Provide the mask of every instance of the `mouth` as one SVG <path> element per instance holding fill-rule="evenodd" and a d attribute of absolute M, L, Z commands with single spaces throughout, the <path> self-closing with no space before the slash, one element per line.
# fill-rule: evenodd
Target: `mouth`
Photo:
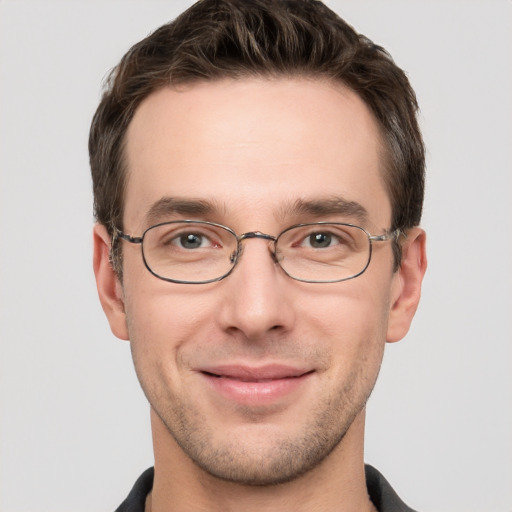
<path fill-rule="evenodd" d="M 231 401 L 247 405 L 261 405 L 273 403 L 297 392 L 313 374 L 315 370 L 279 365 L 269 365 L 261 367 L 251 367 L 239 365 L 230 365 L 228 366 L 219 366 L 202 369 L 200 373 L 214 392 Z"/>

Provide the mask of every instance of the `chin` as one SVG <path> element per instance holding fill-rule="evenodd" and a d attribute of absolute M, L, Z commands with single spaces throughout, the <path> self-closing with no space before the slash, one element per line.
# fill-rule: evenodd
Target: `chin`
<path fill-rule="evenodd" d="M 259 486 L 268 486 L 282 484 L 297 479 L 323 463 L 342 441 L 357 415 L 360 409 L 344 415 L 337 414 L 334 408 L 325 408 L 322 414 L 313 421 L 305 422 L 301 425 L 294 424 L 292 432 L 288 427 L 260 423 L 233 428 L 225 427 L 214 430 L 208 427 L 206 420 L 202 421 L 198 418 L 182 417 L 177 421 L 164 421 L 165 425 L 179 447 L 194 464 L 206 473 L 214 478 L 240 485 Z"/>

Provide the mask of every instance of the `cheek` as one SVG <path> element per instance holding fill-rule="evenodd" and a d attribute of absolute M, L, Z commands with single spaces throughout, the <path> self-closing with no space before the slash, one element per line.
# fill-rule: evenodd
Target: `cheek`
<path fill-rule="evenodd" d="M 316 290 L 304 298 L 300 305 L 302 312 L 297 318 L 306 319 L 328 333 L 330 337 L 338 336 L 342 339 L 346 337 L 364 338 L 363 333 L 379 332 L 386 328 L 389 313 L 390 293 L 389 284 L 380 286 L 370 279 L 366 279 L 364 274 L 355 279 L 331 285 L 327 285 L 321 290 Z"/>
<path fill-rule="evenodd" d="M 149 385 L 163 379 L 175 389 L 179 384 L 178 374 L 183 368 L 183 355 L 192 340 L 202 339 L 207 342 L 212 330 L 212 318 L 215 318 L 211 305 L 199 294 L 189 288 L 180 290 L 180 286 L 160 281 L 154 278 L 155 282 L 144 285 L 151 276 L 125 283 L 125 306 L 128 330 L 135 367 L 140 380 Z"/>
<path fill-rule="evenodd" d="M 127 322 L 131 340 L 136 343 L 143 342 L 154 350 L 178 350 L 182 344 L 204 331 L 208 332 L 207 323 L 214 313 L 211 306 L 199 296 L 191 296 L 190 294 L 170 293 L 168 288 L 160 294 L 154 289 L 148 293 L 140 290 L 130 292 L 126 304 Z M 163 283 L 168 287 L 173 285 Z"/>
<path fill-rule="evenodd" d="M 379 290 L 371 280 L 364 281 L 361 276 L 358 281 L 340 283 L 344 288 L 323 296 L 323 300 L 309 300 L 303 310 L 303 314 L 298 315 L 305 329 L 311 329 L 310 336 L 321 337 L 316 341 L 326 349 L 328 345 L 332 356 L 333 366 L 337 374 L 346 375 L 354 371 L 356 367 L 366 367 L 369 371 L 378 372 L 385 344 L 389 310 L 389 301 L 388 290 L 384 287 Z"/>
<path fill-rule="evenodd" d="M 204 297 L 194 287 L 167 282 L 157 278 L 148 271 L 143 262 L 141 254 L 130 253 L 125 255 L 124 268 L 124 295 L 128 326 L 131 341 L 137 343 L 142 340 L 156 350 L 162 345 L 168 348 L 179 346 L 182 340 L 188 337 L 190 330 L 196 330 L 200 327 L 205 316 L 208 312 L 208 305 Z"/>

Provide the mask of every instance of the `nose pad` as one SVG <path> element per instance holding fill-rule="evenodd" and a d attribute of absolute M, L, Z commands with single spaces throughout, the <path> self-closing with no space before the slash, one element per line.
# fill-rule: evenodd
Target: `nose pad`
<path fill-rule="evenodd" d="M 233 265 L 237 265 L 244 251 L 244 247 L 241 243 L 238 248 L 230 254 L 229 258 L 229 262 Z M 272 239 L 268 243 L 268 249 L 271 258 L 274 263 L 280 266 L 280 260 L 282 260 L 282 256 L 281 259 L 276 252 L 275 243 Z"/>
<path fill-rule="evenodd" d="M 242 255 L 244 251 L 244 244 L 241 243 L 246 240 L 256 238 L 262 239 L 268 241 L 268 249 L 273 262 L 278 264 L 279 262 L 276 252 L 276 246 L 275 248 L 276 239 L 274 236 L 270 235 L 257 231 L 253 232 L 248 232 L 243 234 L 238 237 L 238 244 L 237 249 L 230 254 L 229 260 L 231 264 L 238 264 Z"/>
<path fill-rule="evenodd" d="M 276 250 L 275 240 L 271 240 L 273 241 L 269 241 L 268 247 L 272 260 L 275 264 L 279 265 L 280 258 L 279 257 Z"/>
<path fill-rule="evenodd" d="M 229 258 L 230 263 L 233 264 L 238 260 L 241 252 L 241 248 L 237 248 L 236 250 L 232 252 Z"/>

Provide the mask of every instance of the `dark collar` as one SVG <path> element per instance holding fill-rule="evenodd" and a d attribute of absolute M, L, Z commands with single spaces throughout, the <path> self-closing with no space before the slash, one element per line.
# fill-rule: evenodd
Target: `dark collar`
<path fill-rule="evenodd" d="M 379 512 L 414 512 L 413 509 L 409 508 L 399 497 L 388 482 L 379 471 L 367 464 L 365 468 L 366 481 L 369 497 Z M 145 502 L 146 498 L 153 486 L 154 468 L 149 468 L 139 477 L 127 498 L 118 508 L 115 512 L 144 512 Z"/>

